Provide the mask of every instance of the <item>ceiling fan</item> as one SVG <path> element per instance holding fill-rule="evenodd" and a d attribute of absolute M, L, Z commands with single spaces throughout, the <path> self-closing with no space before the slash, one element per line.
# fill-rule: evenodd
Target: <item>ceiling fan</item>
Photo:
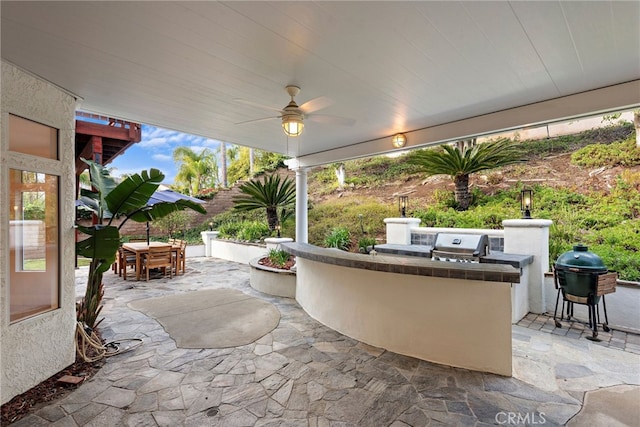
<path fill-rule="evenodd" d="M 331 105 L 331 100 L 326 97 L 318 97 L 310 100 L 299 106 L 297 104 L 294 99 L 300 92 L 300 88 L 297 86 L 290 85 L 285 88 L 291 99 L 287 106 L 281 109 L 265 105 L 242 99 L 235 99 L 235 101 L 279 112 L 281 115 L 249 120 L 237 123 L 235 124 L 244 124 L 276 119 L 281 119 L 284 132 L 288 136 L 295 137 L 300 135 L 303 131 L 305 119 L 313 120 L 318 122 L 334 124 L 345 126 L 351 126 L 355 123 L 354 119 L 314 113 Z"/>

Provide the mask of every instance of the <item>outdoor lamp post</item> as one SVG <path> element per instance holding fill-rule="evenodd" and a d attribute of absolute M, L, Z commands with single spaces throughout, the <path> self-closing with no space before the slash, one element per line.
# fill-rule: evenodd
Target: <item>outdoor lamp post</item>
<path fill-rule="evenodd" d="M 533 207 L 533 194 L 532 190 L 528 189 L 523 189 L 521 192 L 521 208 L 523 219 L 531 219 L 531 210 Z"/>
<path fill-rule="evenodd" d="M 208 223 L 209 227 L 209 231 L 213 231 L 213 222 L 210 222 Z"/>
<path fill-rule="evenodd" d="M 399 211 L 401 215 L 402 218 L 406 217 L 406 209 L 408 205 L 408 201 L 409 197 L 405 195 L 403 196 L 399 196 Z"/>

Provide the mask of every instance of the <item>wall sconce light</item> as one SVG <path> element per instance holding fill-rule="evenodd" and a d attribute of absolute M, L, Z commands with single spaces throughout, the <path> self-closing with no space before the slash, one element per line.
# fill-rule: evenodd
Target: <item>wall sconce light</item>
<path fill-rule="evenodd" d="M 209 222 L 209 231 L 213 231 L 213 222 Z"/>
<path fill-rule="evenodd" d="M 402 218 L 406 217 L 406 210 L 408 205 L 408 201 L 409 197 L 405 195 L 403 196 L 399 196 L 399 211 L 401 215 Z"/>
<path fill-rule="evenodd" d="M 282 127 L 286 135 L 292 137 L 297 137 L 302 133 L 304 126 L 303 120 L 301 115 L 297 114 L 284 114 L 282 118 Z"/>
<path fill-rule="evenodd" d="M 531 219 L 531 210 L 533 207 L 533 194 L 532 190 L 528 189 L 522 189 L 521 192 L 521 203 L 522 219 Z"/>
<path fill-rule="evenodd" d="M 280 238 L 281 236 L 281 226 L 282 225 L 278 224 L 275 227 L 276 232 L 277 230 L 277 237 Z"/>
<path fill-rule="evenodd" d="M 407 141 L 407 139 L 405 135 L 401 133 L 397 134 L 392 137 L 392 143 L 395 148 L 401 148 L 405 146 Z"/>

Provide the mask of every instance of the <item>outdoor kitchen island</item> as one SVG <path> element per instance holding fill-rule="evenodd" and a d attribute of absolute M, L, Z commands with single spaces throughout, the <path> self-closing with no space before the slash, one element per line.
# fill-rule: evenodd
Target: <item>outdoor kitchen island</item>
<path fill-rule="evenodd" d="M 300 243 L 281 243 L 281 248 L 297 257 L 296 300 L 311 317 L 339 332 L 370 345 L 435 363 L 510 376 L 512 371 L 511 314 L 511 287 L 520 282 L 521 270 L 507 264 L 451 263 L 423 258 L 357 254 Z"/>

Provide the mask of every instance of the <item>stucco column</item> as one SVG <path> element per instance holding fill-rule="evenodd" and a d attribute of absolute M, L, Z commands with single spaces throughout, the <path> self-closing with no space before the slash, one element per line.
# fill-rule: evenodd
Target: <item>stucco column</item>
<path fill-rule="evenodd" d="M 298 168 L 296 171 L 296 231 L 295 235 L 297 243 L 308 243 L 308 200 L 307 177 L 307 168 Z"/>
<path fill-rule="evenodd" d="M 386 244 L 400 244 L 407 245 L 411 244 L 411 229 L 419 226 L 421 220 L 418 218 L 385 218 L 384 221 L 386 225 Z"/>
<path fill-rule="evenodd" d="M 507 253 L 533 255 L 533 263 L 528 267 L 529 275 L 528 279 L 529 295 L 529 310 L 534 313 L 543 313 L 546 311 L 545 302 L 544 274 L 549 270 L 549 228 L 553 222 L 551 220 L 539 219 L 512 219 L 503 221 L 504 233 L 504 252 Z"/>
<path fill-rule="evenodd" d="M 201 233 L 201 237 L 205 245 L 205 256 L 209 257 L 213 256 L 212 249 L 212 245 L 211 240 L 216 239 L 217 239 L 218 235 L 219 235 L 219 231 L 202 231 Z"/>
<path fill-rule="evenodd" d="M 266 246 L 266 248 L 268 252 L 273 249 L 274 250 L 279 250 L 280 248 L 280 244 L 283 243 L 293 242 L 294 239 L 293 239 L 289 237 L 270 237 L 264 239 Z"/>

